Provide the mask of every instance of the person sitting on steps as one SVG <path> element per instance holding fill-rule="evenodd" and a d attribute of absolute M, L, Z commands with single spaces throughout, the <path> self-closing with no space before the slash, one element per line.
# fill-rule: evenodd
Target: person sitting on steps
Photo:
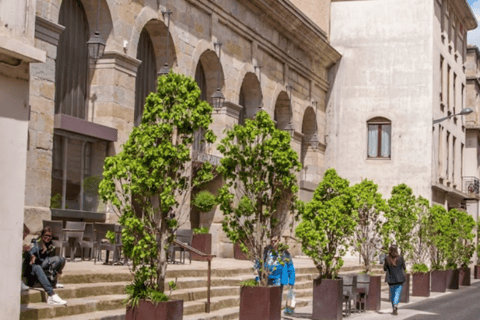
<path fill-rule="evenodd" d="M 59 297 L 53 290 L 54 287 L 60 287 L 57 283 L 57 276 L 62 273 L 65 263 L 65 259 L 55 255 L 55 247 L 52 243 L 52 239 L 53 233 L 50 227 L 47 226 L 42 230 L 40 238 L 32 241 L 32 247 L 28 253 L 29 264 L 31 267 L 31 271 L 28 278 L 29 280 L 29 284 L 38 280 L 48 295 L 47 303 L 53 305 L 57 304 L 61 305 L 65 305 L 67 302 Z"/>

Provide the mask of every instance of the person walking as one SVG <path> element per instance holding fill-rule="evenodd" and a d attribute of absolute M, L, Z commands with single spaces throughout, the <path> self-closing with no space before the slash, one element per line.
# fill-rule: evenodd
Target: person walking
<path fill-rule="evenodd" d="M 54 305 L 56 304 L 61 305 L 65 305 L 67 302 L 63 300 L 54 292 L 53 287 L 56 286 L 57 275 L 61 273 L 65 263 L 65 259 L 55 255 L 55 247 L 52 243 L 52 239 L 53 233 L 50 227 L 47 226 L 42 230 L 40 238 L 32 243 L 32 248 L 28 251 L 29 264 L 31 268 L 30 276 L 34 276 L 40 283 L 48 295 L 47 303 Z"/>
<path fill-rule="evenodd" d="M 389 285 L 392 305 L 393 310 L 392 315 L 398 315 L 398 306 L 404 282 L 405 282 L 405 272 L 406 266 L 403 257 L 398 254 L 398 250 L 396 246 L 391 246 L 389 249 L 389 253 L 385 260 L 384 267 L 384 271 L 386 271 L 386 281 Z"/>

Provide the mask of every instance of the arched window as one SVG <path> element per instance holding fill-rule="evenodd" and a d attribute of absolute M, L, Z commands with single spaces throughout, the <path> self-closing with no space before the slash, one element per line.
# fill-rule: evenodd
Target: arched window
<path fill-rule="evenodd" d="M 207 101 L 207 83 L 203 66 L 200 60 L 196 69 L 195 76 L 195 80 L 197 83 L 201 92 L 201 100 Z M 199 152 L 205 152 L 205 143 L 203 142 L 204 130 L 200 128 L 195 134 L 193 148 L 194 151 Z"/>
<path fill-rule="evenodd" d="M 391 121 L 385 118 L 377 117 L 372 119 L 367 122 L 368 130 L 368 147 L 367 152 L 368 158 L 391 158 Z"/>
<path fill-rule="evenodd" d="M 61 6 L 59 16 L 59 24 L 65 26 L 65 30 L 61 33 L 57 50 L 55 87 L 56 85 L 55 110 L 56 114 L 61 113 L 83 119 L 87 118 L 87 105 L 88 87 L 87 83 L 88 75 L 89 61 L 87 43 L 89 36 L 89 30 L 86 15 L 82 4 L 77 0 L 64 0 Z"/>
<path fill-rule="evenodd" d="M 145 101 L 149 93 L 155 91 L 156 87 L 156 77 L 157 71 L 154 47 L 150 37 L 147 31 L 143 29 L 140 36 L 137 54 L 137 59 L 142 61 L 138 68 L 136 80 L 135 96 L 134 123 L 137 127 L 141 122 Z"/>

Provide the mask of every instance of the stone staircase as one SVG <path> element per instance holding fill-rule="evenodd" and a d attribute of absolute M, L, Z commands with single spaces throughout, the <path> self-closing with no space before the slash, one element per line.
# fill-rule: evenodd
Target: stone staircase
<path fill-rule="evenodd" d="M 46 293 L 41 289 L 32 289 L 21 294 L 21 320 L 53 319 L 58 320 L 116 320 L 125 319 L 125 308 L 121 303 L 126 297 L 123 287 L 133 279 L 129 272 L 115 273 L 94 273 L 66 274 L 62 277 L 63 289 L 56 289 L 57 293 L 69 303 L 65 306 L 51 306 L 46 303 Z M 240 298 L 240 282 L 253 278 L 251 266 L 227 269 L 212 269 L 211 282 L 211 313 L 205 313 L 207 297 L 207 270 L 203 269 L 177 270 L 167 270 L 167 281 L 176 280 L 178 289 L 171 293 L 171 299 L 179 299 L 184 300 L 184 320 L 197 320 L 202 319 L 217 320 L 238 319 Z M 297 301 L 297 306 L 302 307 L 312 302 L 312 281 L 318 274 L 316 268 L 300 267 L 296 269 L 296 281 L 295 290 Z M 355 267 L 342 268 L 341 273 L 355 273 L 360 270 Z M 374 274 L 384 274 L 380 267 L 375 267 Z M 284 290 L 283 301 L 286 300 L 287 290 Z"/>

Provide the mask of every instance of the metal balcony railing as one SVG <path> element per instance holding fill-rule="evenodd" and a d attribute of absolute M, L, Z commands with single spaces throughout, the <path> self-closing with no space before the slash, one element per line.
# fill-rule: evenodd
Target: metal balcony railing
<path fill-rule="evenodd" d="M 466 193 L 470 194 L 474 194 L 478 195 L 480 192 L 480 182 L 478 178 L 476 177 L 470 176 L 467 176 L 463 177 L 463 187 L 464 185 L 463 191 Z"/>

